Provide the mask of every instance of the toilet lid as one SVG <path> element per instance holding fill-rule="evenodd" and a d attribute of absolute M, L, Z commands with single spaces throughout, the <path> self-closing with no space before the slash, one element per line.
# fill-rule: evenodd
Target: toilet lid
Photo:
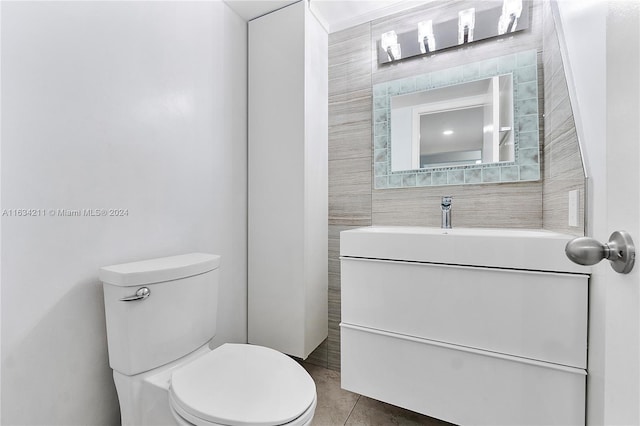
<path fill-rule="evenodd" d="M 298 417 L 314 403 L 316 395 L 315 384 L 309 375 L 296 361 L 277 351 L 265 347 L 243 344 L 224 344 L 211 352 L 178 369 L 172 374 L 170 395 L 172 402 L 179 410 L 188 414 L 191 421 L 222 424 L 231 426 L 250 425 L 281 425 L 291 421 Z"/>

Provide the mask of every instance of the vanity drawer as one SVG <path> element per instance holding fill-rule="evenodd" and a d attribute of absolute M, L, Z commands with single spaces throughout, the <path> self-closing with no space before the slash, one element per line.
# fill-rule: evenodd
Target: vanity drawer
<path fill-rule="evenodd" d="M 341 283 L 342 323 L 356 325 L 426 339 L 586 369 L 588 285 L 588 275 L 583 275 L 391 261 L 346 258 L 341 259 Z"/>
<path fill-rule="evenodd" d="M 586 374 L 584 370 L 508 356 L 362 328 L 342 323 L 341 328 L 341 374 L 342 388 L 424 414 L 460 425 L 585 425 L 585 396 Z"/>

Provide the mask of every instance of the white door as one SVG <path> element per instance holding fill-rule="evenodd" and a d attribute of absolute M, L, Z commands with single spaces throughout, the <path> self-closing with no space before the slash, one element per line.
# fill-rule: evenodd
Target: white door
<path fill-rule="evenodd" d="M 640 68 L 640 2 L 636 1 L 610 2 L 607 15 L 606 63 L 607 67 L 606 95 L 606 194 L 600 194 L 592 201 L 606 204 L 606 228 L 609 233 L 616 230 L 627 230 L 636 244 L 640 243 Z M 604 295 L 606 299 L 604 321 L 604 373 L 602 382 L 604 401 L 603 424 L 640 425 L 640 266 L 636 265 L 633 271 L 627 275 L 615 273 L 608 265 L 601 265 L 595 278 L 599 286 L 607 286 Z"/>
<path fill-rule="evenodd" d="M 640 71 L 639 62 L 640 54 L 639 9 L 640 3 L 633 1 L 612 2 L 608 4 L 606 19 L 606 161 L 594 163 L 604 166 L 604 191 L 594 191 L 590 200 L 594 205 L 604 206 L 604 214 L 593 223 L 593 236 L 605 242 L 610 233 L 616 230 L 627 230 L 637 244 L 640 240 Z M 591 288 L 591 314 L 589 400 L 588 419 L 590 424 L 621 425 L 640 425 L 640 267 L 636 266 L 632 272 L 626 275 L 615 273 L 606 261 L 595 267 Z"/>
<path fill-rule="evenodd" d="M 573 106 L 589 179 L 587 200 L 588 208 L 588 235 L 604 243 L 613 231 L 624 230 L 630 233 L 636 244 L 640 244 L 640 30 L 640 2 L 633 0 L 613 1 L 583 0 L 579 2 L 560 1 L 554 4 L 554 16 L 562 34 L 563 56 L 569 76 Z M 587 423 L 591 425 L 640 425 L 640 261 L 629 275 L 614 273 L 606 260 L 594 267 L 590 286 L 588 392 Z"/>

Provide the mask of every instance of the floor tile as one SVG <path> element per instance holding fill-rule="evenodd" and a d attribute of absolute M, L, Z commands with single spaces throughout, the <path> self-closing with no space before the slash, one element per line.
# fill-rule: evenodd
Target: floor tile
<path fill-rule="evenodd" d="M 369 398 L 361 396 L 348 419 L 345 425 L 372 426 L 384 426 L 395 425 L 412 426 L 416 425 L 431 426 L 445 426 L 451 424 L 439 420 L 404 409 Z"/>
<path fill-rule="evenodd" d="M 344 425 L 360 395 L 341 389 L 340 384 L 340 373 L 314 365 L 303 363 L 303 367 L 307 370 L 314 380 L 316 385 L 318 401 L 312 424 L 314 426 L 329 426 Z"/>
<path fill-rule="evenodd" d="M 302 366 L 307 370 L 314 380 L 316 385 L 318 401 L 312 425 L 317 426 L 341 426 L 346 425 L 369 426 L 387 426 L 391 425 L 414 426 L 420 425 L 425 426 L 446 426 L 452 424 L 426 416 L 344 390 L 340 386 L 340 375 L 338 371 L 331 370 L 302 361 Z"/>

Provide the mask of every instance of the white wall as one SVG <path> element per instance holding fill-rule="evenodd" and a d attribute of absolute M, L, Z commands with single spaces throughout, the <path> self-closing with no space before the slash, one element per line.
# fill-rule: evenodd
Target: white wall
<path fill-rule="evenodd" d="M 222 255 L 222 266 L 217 344 L 227 341 L 246 342 L 246 23 L 220 2 L 1 2 L 2 78 L 2 208 L 65 209 L 100 208 L 128 208 L 127 217 L 2 217 L 2 424 L 119 424 L 118 406 L 107 358 L 103 300 L 96 270 L 103 265 L 201 250 Z"/>
<path fill-rule="evenodd" d="M 603 101 L 606 96 L 606 29 L 607 3 L 600 0 L 582 0 L 580 1 L 557 1 L 553 3 L 557 8 L 556 14 L 557 24 L 564 64 L 567 75 L 576 125 L 582 148 L 583 159 L 589 181 L 588 198 L 605 190 L 604 167 L 604 159 L 606 155 L 606 145 L 602 142 L 606 137 L 606 124 L 603 118 L 606 114 L 606 105 Z M 594 223 L 604 224 L 605 206 L 591 203 L 588 207 L 588 235 L 606 233 L 606 229 L 594 229 Z"/>

